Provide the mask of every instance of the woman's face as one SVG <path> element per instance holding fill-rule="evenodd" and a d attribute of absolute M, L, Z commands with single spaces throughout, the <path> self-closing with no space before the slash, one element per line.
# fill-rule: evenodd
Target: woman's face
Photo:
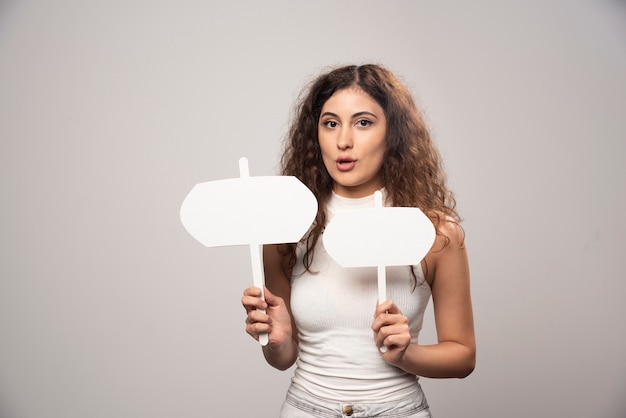
<path fill-rule="evenodd" d="M 333 190 L 340 196 L 356 198 L 372 194 L 383 187 L 381 171 L 386 145 L 386 119 L 382 107 L 370 96 L 358 87 L 350 87 L 335 92 L 325 103 L 322 108 L 318 125 L 318 136 L 324 164 L 334 182 Z"/>

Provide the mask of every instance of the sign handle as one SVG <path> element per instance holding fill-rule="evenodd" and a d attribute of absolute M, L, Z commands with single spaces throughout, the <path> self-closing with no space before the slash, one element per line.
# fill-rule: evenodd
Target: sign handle
<path fill-rule="evenodd" d="M 250 244 L 250 251 L 252 264 L 253 282 L 255 287 L 259 287 L 261 290 L 261 299 L 265 301 L 264 290 L 264 282 L 265 282 L 263 269 L 262 256 L 263 246 L 258 244 Z M 259 336 L 259 343 L 263 346 L 267 345 L 269 341 L 267 333 L 260 333 Z M 260 312 L 265 313 L 266 311 L 262 309 L 256 309 Z"/>
<path fill-rule="evenodd" d="M 264 290 L 264 286 L 265 282 L 262 259 L 263 246 L 256 243 L 249 243 L 250 251 L 254 286 L 261 289 L 261 299 L 265 301 Z M 239 161 L 240 178 L 244 179 L 249 177 L 249 171 L 248 160 L 243 156 Z M 259 336 L 259 343 L 263 346 L 267 345 L 269 340 L 267 333 L 261 333 Z M 256 310 L 265 313 L 266 310 L 258 309 Z"/>
<path fill-rule="evenodd" d="M 378 264 L 377 268 L 378 288 L 378 300 L 379 304 L 386 300 L 386 266 Z M 382 194 L 378 189 L 374 194 L 374 205 L 375 209 L 382 210 L 383 206 L 382 199 Z M 379 349 L 383 354 L 389 349 L 383 345 Z"/>
<path fill-rule="evenodd" d="M 385 265 L 378 265 L 378 295 L 379 303 L 383 303 L 386 299 L 386 270 Z M 382 194 L 379 190 L 374 193 L 374 207 L 377 209 L 382 209 L 383 207 L 382 198 Z"/>

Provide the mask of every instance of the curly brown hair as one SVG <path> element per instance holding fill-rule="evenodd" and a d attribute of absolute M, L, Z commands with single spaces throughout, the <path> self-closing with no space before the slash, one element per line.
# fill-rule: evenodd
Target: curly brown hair
<path fill-rule="evenodd" d="M 446 185 L 446 177 L 438 151 L 409 89 L 390 71 L 381 65 L 368 64 L 343 66 L 332 69 L 315 78 L 302 93 L 296 103 L 289 131 L 284 144 L 284 150 L 281 160 L 281 171 L 283 175 L 295 176 L 307 186 L 317 198 L 318 210 L 315 220 L 309 232 L 303 239 L 306 243 L 304 266 L 308 271 L 313 259 L 314 248 L 326 225 L 326 203 L 333 190 L 333 181 L 323 164 L 318 137 L 318 127 L 321 110 L 326 101 L 337 91 L 357 86 L 374 99 L 383 109 L 387 122 L 386 149 L 381 172 L 387 198 L 392 206 L 418 207 L 431 218 L 437 229 L 437 233 L 441 234 L 439 226 L 443 220 L 460 221 L 454 196 Z M 288 257 L 286 268 L 295 264 L 295 245 L 291 244 L 284 249 Z"/>

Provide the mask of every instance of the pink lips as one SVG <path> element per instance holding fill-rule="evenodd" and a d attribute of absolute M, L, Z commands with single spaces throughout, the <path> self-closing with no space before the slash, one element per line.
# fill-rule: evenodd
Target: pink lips
<path fill-rule="evenodd" d="M 336 165 L 338 170 L 341 171 L 349 171 L 353 169 L 356 163 L 356 160 L 351 159 L 347 158 L 340 158 L 336 160 Z"/>

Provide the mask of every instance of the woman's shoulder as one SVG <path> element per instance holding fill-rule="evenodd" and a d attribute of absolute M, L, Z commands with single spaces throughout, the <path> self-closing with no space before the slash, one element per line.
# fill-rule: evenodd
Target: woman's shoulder
<path fill-rule="evenodd" d="M 435 241 L 430 252 L 441 252 L 447 248 L 454 249 L 460 249 L 465 247 L 465 232 L 459 220 L 440 211 L 431 210 L 425 213 L 431 219 L 436 230 L 436 236 Z"/>
<path fill-rule="evenodd" d="M 430 250 L 423 260 L 427 268 L 426 278 L 431 286 L 439 271 L 448 270 L 453 266 L 458 265 L 461 261 L 466 259 L 467 255 L 465 244 L 465 231 L 458 220 L 439 212 L 439 217 L 432 220 L 436 230 L 436 235 L 435 240 Z"/>

